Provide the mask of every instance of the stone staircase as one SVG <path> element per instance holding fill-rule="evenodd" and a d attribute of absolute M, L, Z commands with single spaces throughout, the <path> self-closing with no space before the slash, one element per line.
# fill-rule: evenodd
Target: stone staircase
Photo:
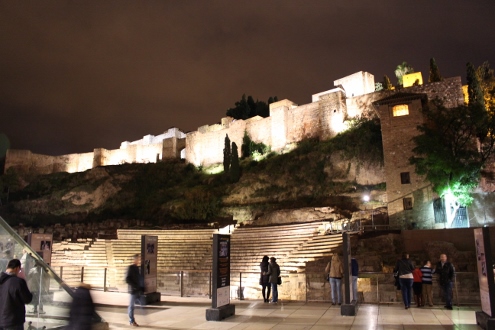
<path fill-rule="evenodd" d="M 62 242 L 53 244 L 52 266 L 56 272 L 63 266 L 63 279 L 70 283 L 81 281 L 81 267 L 84 267 L 84 281 L 98 288 L 103 288 L 104 269 L 107 268 L 106 279 L 106 289 L 114 291 L 126 292 L 125 274 L 134 254 L 141 252 L 140 235 L 151 235 L 158 236 L 158 290 L 163 294 L 191 296 L 204 296 L 210 294 L 210 282 L 212 259 L 212 235 L 218 231 L 214 229 L 192 230 L 139 230 L 121 229 L 117 231 L 118 239 L 100 240 L 82 240 L 76 243 Z M 276 257 L 281 269 L 285 289 L 291 283 L 296 286 L 305 286 L 304 272 L 307 262 L 330 256 L 342 243 L 341 235 L 325 235 L 325 229 L 329 223 L 321 222 L 258 227 L 251 226 L 238 227 L 231 233 L 231 287 L 237 291 L 241 280 L 245 296 L 254 297 L 260 296 L 259 275 L 259 263 L 264 255 Z M 287 293 L 280 295 L 288 300 Z"/>
<path fill-rule="evenodd" d="M 259 281 L 260 272 L 259 265 L 263 256 L 276 257 L 282 273 L 283 288 L 289 288 L 278 293 L 282 299 L 299 299 L 304 293 L 299 288 L 305 287 L 305 279 L 304 274 L 306 262 L 332 255 L 342 244 L 342 235 L 325 235 L 326 222 L 311 222 L 313 223 L 296 224 L 277 226 L 253 227 L 243 227 L 235 229 L 232 235 L 231 248 L 231 286 L 235 296 L 241 296 L 237 289 L 242 285 L 244 297 L 261 297 Z"/>
<path fill-rule="evenodd" d="M 89 240 L 80 240 L 76 243 L 66 241 L 58 242 L 54 242 L 52 246 L 52 253 L 51 266 L 65 282 L 71 285 L 81 282 L 81 278 L 86 283 L 91 285 L 96 288 L 102 288 L 105 269 L 109 266 L 107 260 L 106 246 L 104 240 Z"/>
<path fill-rule="evenodd" d="M 111 242 L 114 265 L 111 278 L 118 291 L 126 291 L 125 274 L 128 266 L 132 261 L 132 256 L 141 251 L 140 244 L 141 235 L 147 235 L 158 236 L 158 256 L 157 260 L 158 274 L 157 284 L 160 292 L 164 294 L 178 294 L 181 290 L 181 277 L 182 279 L 182 295 L 207 295 L 209 291 L 209 271 L 197 271 L 211 268 L 211 259 L 212 236 L 216 229 L 197 229 L 195 230 L 117 230 L 118 239 Z M 183 271 L 182 278 L 179 271 Z"/>

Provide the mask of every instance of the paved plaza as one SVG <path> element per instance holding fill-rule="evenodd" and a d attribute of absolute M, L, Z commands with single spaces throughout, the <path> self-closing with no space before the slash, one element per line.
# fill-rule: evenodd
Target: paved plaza
<path fill-rule="evenodd" d="M 401 304 L 387 305 L 361 305 L 356 317 L 341 316 L 339 307 L 324 303 L 281 302 L 277 305 L 266 304 L 261 301 L 231 301 L 236 307 L 236 315 L 220 322 L 205 321 L 205 310 L 211 306 L 211 300 L 203 298 L 184 298 L 164 296 L 160 304 L 142 308 L 136 307 L 136 322 L 140 325 L 139 329 L 169 329 L 173 330 L 192 329 L 247 329 L 266 330 L 270 329 L 295 330 L 305 329 L 318 330 L 328 329 L 341 330 L 347 329 L 358 330 L 376 330 L 415 329 L 427 330 L 446 329 L 481 329 L 476 325 L 475 316 L 475 311 L 481 310 L 479 306 L 465 307 L 456 307 L 451 312 L 439 306 L 431 308 L 412 308 L 406 311 Z M 126 305 L 128 298 L 126 294 L 112 294 L 95 292 L 94 299 L 98 304 L 97 311 L 109 324 L 111 329 L 120 329 L 131 328 L 128 323 Z"/>

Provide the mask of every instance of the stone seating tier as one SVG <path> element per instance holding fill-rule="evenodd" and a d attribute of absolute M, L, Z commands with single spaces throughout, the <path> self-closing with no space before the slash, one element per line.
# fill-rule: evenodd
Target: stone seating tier
<path fill-rule="evenodd" d="M 85 261 L 85 265 L 104 265 L 105 255 L 108 260 L 107 287 L 127 291 L 124 276 L 133 254 L 140 252 L 140 238 L 142 234 L 159 236 L 158 251 L 158 276 L 157 280 L 159 291 L 166 292 L 178 292 L 180 280 L 177 271 L 184 270 L 184 286 L 188 291 L 184 294 L 204 295 L 208 294 L 210 277 L 209 271 L 204 273 L 186 270 L 211 270 L 212 256 L 212 236 L 215 230 L 186 231 L 182 230 L 166 231 L 118 230 L 118 240 L 96 240 L 92 242 L 82 242 L 74 243 L 62 242 L 57 248 L 65 251 L 54 251 L 56 263 L 74 265 L 74 258 Z M 299 272 L 304 269 L 306 261 L 332 254 L 334 249 L 338 248 L 341 240 L 340 236 L 323 236 L 323 222 L 302 224 L 264 227 L 248 227 L 236 228 L 231 234 L 231 267 L 232 275 L 231 282 L 233 286 L 238 285 L 238 272 L 243 272 L 242 282 L 247 291 L 259 292 L 259 264 L 263 255 L 276 256 L 283 272 L 283 278 L 288 279 L 288 272 Z M 101 283 L 103 275 L 85 269 L 85 280 Z M 76 268 L 73 273 L 63 273 L 77 279 L 80 274 Z M 73 250 L 71 245 L 77 245 Z"/>

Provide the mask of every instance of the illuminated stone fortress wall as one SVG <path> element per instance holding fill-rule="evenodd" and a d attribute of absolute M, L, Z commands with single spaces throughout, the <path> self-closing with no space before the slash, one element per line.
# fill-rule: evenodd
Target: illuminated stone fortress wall
<path fill-rule="evenodd" d="M 93 152 L 72 154 L 57 156 L 52 156 L 33 153 L 28 150 L 8 150 L 6 157 L 5 172 L 11 167 L 23 173 L 44 174 L 59 172 L 70 172 L 68 173 L 81 172 L 99 166 L 117 165 L 127 163 L 154 163 L 160 160 L 170 158 L 179 158 L 181 149 L 185 148 L 185 133 L 176 128 L 170 128 L 165 133 L 156 136 L 148 135 L 139 140 L 130 142 L 128 141 L 122 142 L 119 149 L 109 150 L 102 148 L 96 148 Z"/>
<path fill-rule="evenodd" d="M 328 139 L 343 131 L 346 127 L 345 120 L 350 118 L 375 112 L 373 102 L 398 92 L 399 91 L 383 91 L 375 92 L 374 75 L 361 71 L 334 81 L 334 88 L 329 90 L 312 95 L 312 102 L 300 106 L 287 99 L 270 104 L 270 116 L 266 118 L 257 116 L 246 120 L 235 120 L 230 117 L 222 118 L 219 124 L 200 126 L 198 130 L 185 134 L 177 128 L 172 128 L 158 136 L 148 135 L 137 141 L 122 143 L 119 149 L 109 150 L 97 147 L 93 152 L 55 156 L 36 154 L 28 150 L 7 150 L 5 171 L 12 167 L 24 173 L 45 174 L 57 172 L 80 172 L 99 166 L 117 165 L 125 163 L 153 163 L 161 160 L 185 158 L 186 162 L 199 166 L 206 166 L 222 163 L 225 135 L 240 148 L 244 134 L 247 133 L 253 141 L 263 143 L 271 147 L 272 151 L 279 152 L 290 149 L 293 144 L 308 138 Z M 457 99 L 461 86 L 460 76 L 436 83 L 410 87 L 402 89 L 417 93 L 425 93 L 430 100 L 436 97 L 446 100 Z"/>
<path fill-rule="evenodd" d="M 226 135 L 240 148 L 245 131 L 254 142 L 261 142 L 271 147 L 272 151 L 280 152 L 292 144 L 308 138 L 316 138 L 323 140 L 330 138 L 341 132 L 345 129 L 345 119 L 360 115 L 369 109 L 352 100 L 356 97 L 373 93 L 375 88 L 373 75 L 362 71 L 335 81 L 333 89 L 312 95 L 312 102 L 300 106 L 287 99 L 270 104 L 270 116 L 266 118 L 257 116 L 246 120 L 234 120 L 229 117 L 223 118 L 220 124 L 199 127 L 197 131 L 186 134 L 186 160 L 195 165 L 209 166 L 213 164 L 222 163 L 224 143 Z"/>

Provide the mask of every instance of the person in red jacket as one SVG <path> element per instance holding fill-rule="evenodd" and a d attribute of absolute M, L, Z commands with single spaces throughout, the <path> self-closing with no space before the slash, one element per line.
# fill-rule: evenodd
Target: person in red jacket
<path fill-rule="evenodd" d="M 413 274 L 413 289 L 415 301 L 417 305 L 417 307 L 420 307 L 424 305 L 424 303 L 422 299 L 422 275 L 423 277 L 421 270 L 419 266 L 418 266 L 414 269 Z"/>

